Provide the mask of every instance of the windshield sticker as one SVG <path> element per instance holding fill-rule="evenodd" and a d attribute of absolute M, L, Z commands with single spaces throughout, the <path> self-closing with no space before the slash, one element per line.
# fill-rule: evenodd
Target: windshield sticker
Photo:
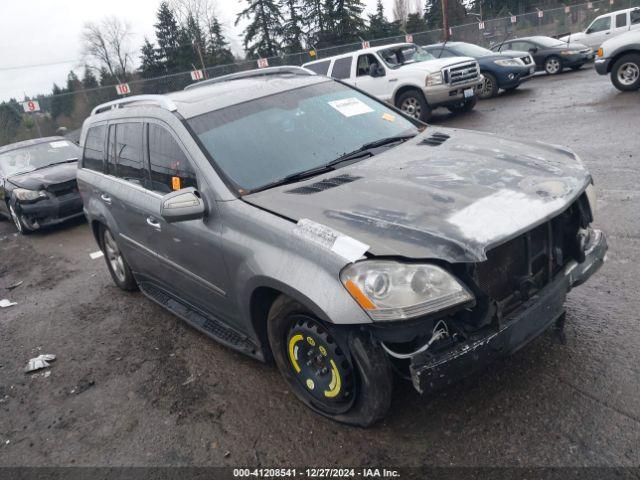
<path fill-rule="evenodd" d="M 69 146 L 69 142 L 67 141 L 58 141 L 54 142 L 50 142 L 50 147 L 55 148 L 64 148 Z"/>
<path fill-rule="evenodd" d="M 328 102 L 328 104 L 344 116 L 349 117 L 360 115 L 368 113 L 375 111 L 366 104 L 360 100 L 354 97 L 344 99 L 338 100 Z"/>
<path fill-rule="evenodd" d="M 353 238 L 332 229 L 331 228 L 308 219 L 300 219 L 294 229 L 294 234 L 334 252 L 351 263 L 361 258 L 369 248 L 369 246 Z"/>

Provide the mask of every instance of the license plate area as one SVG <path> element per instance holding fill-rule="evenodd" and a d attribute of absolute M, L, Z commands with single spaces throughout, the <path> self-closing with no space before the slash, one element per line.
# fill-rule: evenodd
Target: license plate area
<path fill-rule="evenodd" d="M 474 96 L 474 89 L 470 88 L 471 89 L 465 89 L 464 92 L 463 90 L 464 98 L 470 98 Z"/>

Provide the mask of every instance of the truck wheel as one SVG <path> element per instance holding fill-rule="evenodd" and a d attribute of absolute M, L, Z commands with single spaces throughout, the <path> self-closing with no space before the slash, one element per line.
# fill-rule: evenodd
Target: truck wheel
<path fill-rule="evenodd" d="M 490 98 L 494 96 L 498 93 L 498 86 L 496 78 L 493 74 L 486 72 L 481 72 L 484 77 L 483 81 L 476 89 L 476 93 L 479 99 L 486 99 Z"/>
<path fill-rule="evenodd" d="M 452 113 L 465 113 L 469 112 L 474 109 L 477 102 L 477 97 L 474 97 L 464 102 L 455 105 L 447 106 L 447 109 Z"/>
<path fill-rule="evenodd" d="M 431 110 L 425 98 L 423 93 L 415 89 L 413 90 L 409 90 L 401 94 L 396 100 L 396 107 L 403 111 L 407 115 L 425 122 L 428 121 L 431 116 Z"/>
<path fill-rule="evenodd" d="M 369 426 L 384 417 L 390 405 L 393 379 L 390 362 L 378 342 L 370 334 L 354 330 L 348 333 L 347 341 L 338 344 L 330 328 L 301 305 L 285 296 L 280 296 L 274 303 L 269 312 L 267 329 L 269 342 L 278 369 L 299 400 L 316 412 L 338 422 L 364 427 Z"/>
<path fill-rule="evenodd" d="M 552 55 L 545 60 L 544 67 L 546 73 L 550 75 L 554 75 L 559 73 L 563 70 L 562 64 L 562 60 L 559 56 Z"/>
<path fill-rule="evenodd" d="M 632 91 L 640 88 L 640 54 L 631 53 L 623 56 L 614 63 L 611 72 L 611 79 L 613 84 L 618 90 L 625 91 Z"/>
<path fill-rule="evenodd" d="M 99 239 L 101 249 L 104 253 L 107 266 L 110 274 L 115 284 L 124 291 L 136 291 L 138 288 L 137 283 L 133 275 L 129 266 L 121 252 L 110 230 L 106 226 L 101 226 Z"/>

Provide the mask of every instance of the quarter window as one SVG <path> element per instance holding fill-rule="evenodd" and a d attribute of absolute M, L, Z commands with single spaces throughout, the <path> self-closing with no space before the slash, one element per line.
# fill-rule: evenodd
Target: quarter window
<path fill-rule="evenodd" d="M 106 129 L 106 125 L 100 125 L 89 129 L 86 136 L 82 166 L 88 169 L 101 172 L 103 171 L 104 149 L 104 144 Z"/>
<path fill-rule="evenodd" d="M 112 156 L 112 152 L 109 153 L 109 173 L 128 181 L 140 185 L 144 185 L 145 181 L 145 171 L 142 154 L 143 134 L 143 127 L 142 123 L 120 123 L 115 125 L 115 142 L 109 145 L 115 144 L 115 159 Z M 113 172 L 112 160 L 115 160 L 115 170 Z"/>
<path fill-rule="evenodd" d="M 304 68 L 306 68 L 313 71 L 314 72 L 319 75 L 327 75 L 330 63 L 330 60 L 326 60 L 308 65 Z"/>
<path fill-rule="evenodd" d="M 338 79 L 345 79 L 350 77 L 351 71 L 352 57 L 348 57 L 340 58 L 334 61 L 331 76 Z"/>
<path fill-rule="evenodd" d="M 626 27 L 627 25 L 627 16 L 626 12 L 616 15 L 616 28 Z"/>
<path fill-rule="evenodd" d="M 182 188 L 193 187 L 197 188 L 197 182 L 195 173 L 182 149 L 172 135 L 164 128 L 156 124 L 149 124 L 149 154 L 151 177 L 151 189 L 160 193 L 168 193 L 174 190 L 178 190 Z"/>

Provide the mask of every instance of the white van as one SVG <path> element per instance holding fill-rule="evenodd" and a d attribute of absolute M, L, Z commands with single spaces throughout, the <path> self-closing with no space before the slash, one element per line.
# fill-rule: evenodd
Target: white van
<path fill-rule="evenodd" d="M 627 32 L 630 30 L 640 29 L 640 6 L 633 8 L 620 10 L 601 15 L 594 19 L 587 29 L 583 32 L 575 33 L 562 37 L 559 39 L 568 42 L 578 42 L 593 48 L 595 51 L 605 41 L 616 36 Z"/>

